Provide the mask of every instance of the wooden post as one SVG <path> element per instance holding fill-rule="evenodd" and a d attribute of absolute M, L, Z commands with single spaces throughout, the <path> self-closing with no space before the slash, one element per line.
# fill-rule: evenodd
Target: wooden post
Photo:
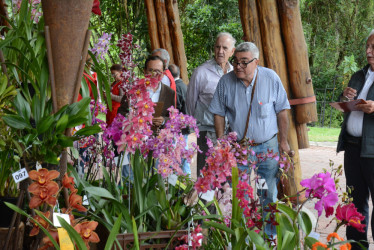
<path fill-rule="evenodd" d="M 146 11 L 148 23 L 148 31 L 150 39 L 151 44 L 151 48 L 152 52 L 154 49 L 160 48 L 160 45 L 158 37 L 158 29 L 157 24 L 156 15 L 154 7 L 154 3 L 153 0 L 145 0 Z"/>
<path fill-rule="evenodd" d="M 292 92 L 294 98 L 301 98 L 314 96 L 314 92 L 309 67 L 308 54 L 307 47 L 303 31 L 300 13 L 298 0 L 277 0 L 285 48 L 287 56 L 289 79 Z M 318 120 L 315 102 L 305 104 L 297 105 L 294 107 L 295 112 L 296 122 L 299 124 L 303 124 Z"/>
<path fill-rule="evenodd" d="M 168 18 L 166 10 L 165 1 L 166 0 L 155 0 L 155 4 L 156 14 L 158 29 L 158 35 L 160 43 L 160 48 L 163 48 L 167 50 L 170 56 L 170 63 L 174 63 L 174 59 L 172 46 L 169 28 L 168 23 Z"/>
<path fill-rule="evenodd" d="M 174 62 L 180 69 L 180 76 L 184 83 L 188 84 L 187 62 L 184 45 L 183 35 L 180 22 L 178 6 L 177 2 L 173 0 L 166 0 L 166 8 L 168 17 L 168 21 L 170 30 L 170 34 L 172 41 L 173 47 Z"/>
<path fill-rule="evenodd" d="M 258 6 L 261 31 L 261 35 L 265 61 L 268 67 L 276 71 L 281 79 L 289 98 L 292 98 L 288 81 L 286 59 L 281 34 L 280 24 L 279 20 L 276 0 L 267 0 L 266 3 L 262 1 L 257 1 Z M 295 156 L 293 157 L 294 165 L 294 172 L 291 174 L 293 178 L 286 182 L 284 188 L 284 193 L 287 195 L 293 195 L 302 189 L 300 185 L 301 177 L 301 172 L 296 131 L 295 127 L 295 123 L 291 109 L 288 113 L 289 121 L 288 141 L 291 149 L 295 151 Z"/>
<path fill-rule="evenodd" d="M 239 8 L 244 35 L 243 40 L 255 43 L 259 49 L 259 65 L 264 66 L 265 64 L 263 55 L 263 51 L 261 39 L 261 35 L 258 14 L 258 12 L 255 0 L 239 0 Z"/>

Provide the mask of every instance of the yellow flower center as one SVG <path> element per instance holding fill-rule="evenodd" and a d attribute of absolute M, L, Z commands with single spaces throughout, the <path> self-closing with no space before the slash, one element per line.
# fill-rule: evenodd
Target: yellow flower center
<path fill-rule="evenodd" d="M 46 182 L 46 178 L 45 180 L 44 176 L 39 176 L 38 178 L 38 182 L 40 185 L 44 185 Z"/>
<path fill-rule="evenodd" d="M 149 105 L 147 104 L 146 103 L 144 107 L 147 109 L 149 108 Z"/>
<path fill-rule="evenodd" d="M 82 233 L 83 237 L 87 239 L 90 238 L 91 234 L 91 230 L 90 229 L 86 229 L 83 233 L 83 235 Z"/>
<path fill-rule="evenodd" d="M 139 123 L 143 123 L 143 119 L 139 119 Z"/>
<path fill-rule="evenodd" d="M 134 143 L 135 142 L 139 139 L 135 137 L 133 139 Z"/>

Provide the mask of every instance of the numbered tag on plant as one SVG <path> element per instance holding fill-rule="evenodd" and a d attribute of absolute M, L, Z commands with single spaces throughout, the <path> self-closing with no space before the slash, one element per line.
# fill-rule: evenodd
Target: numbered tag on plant
<path fill-rule="evenodd" d="M 257 179 L 256 183 L 258 191 L 259 190 L 267 190 L 268 188 L 267 184 L 265 179 Z"/>
<path fill-rule="evenodd" d="M 172 175 L 169 175 L 168 179 L 168 183 L 172 185 L 173 186 L 175 186 L 178 178 L 178 176 L 174 174 L 170 174 Z"/>
<path fill-rule="evenodd" d="M 60 247 L 61 250 L 74 250 L 74 246 L 67 232 L 64 228 L 57 228 L 58 232 Z"/>
<path fill-rule="evenodd" d="M 36 169 L 37 171 L 42 168 L 41 164 L 37 161 L 36 164 Z"/>
<path fill-rule="evenodd" d="M 70 225 L 70 219 L 69 214 L 55 213 L 53 213 L 53 223 L 55 227 L 62 227 L 57 217 L 59 217 L 63 219 Z"/>
<path fill-rule="evenodd" d="M 212 201 L 214 198 L 215 191 L 214 190 L 210 190 L 204 193 L 202 193 L 201 198 L 207 201 L 208 202 Z"/>
<path fill-rule="evenodd" d="M 16 183 L 18 183 L 28 178 L 29 176 L 27 170 L 26 172 L 26 168 L 23 168 L 21 169 L 16 172 L 11 175 L 13 175 L 13 179 L 14 179 Z"/>

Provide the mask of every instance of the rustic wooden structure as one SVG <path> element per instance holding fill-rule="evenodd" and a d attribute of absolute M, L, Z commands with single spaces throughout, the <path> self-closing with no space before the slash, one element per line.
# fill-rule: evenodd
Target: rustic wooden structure
<path fill-rule="evenodd" d="M 181 71 L 181 77 L 185 83 L 188 83 L 187 64 L 186 54 L 185 53 L 183 36 L 181 28 L 177 1 L 173 0 L 145 0 L 146 11 L 147 13 L 148 27 L 151 44 L 151 50 L 162 48 L 166 49 L 169 53 L 171 58 L 170 62 L 178 65 Z"/>
<path fill-rule="evenodd" d="M 253 42 L 258 46 L 264 57 L 260 64 L 275 70 L 280 77 L 289 97 L 293 109 L 288 113 L 290 125 L 288 139 L 290 146 L 295 152 L 293 159 L 295 168 L 293 173 L 291 174 L 293 179 L 285 183 L 283 192 L 288 195 L 294 194 L 301 189 L 299 184 L 301 180 L 301 170 L 298 149 L 309 147 L 306 123 L 318 120 L 315 105 L 315 98 L 309 68 L 307 50 L 305 39 L 303 33 L 299 8 L 299 4 L 297 0 L 269 0 L 265 2 L 252 0 L 239 0 L 240 11 L 245 40 Z"/>

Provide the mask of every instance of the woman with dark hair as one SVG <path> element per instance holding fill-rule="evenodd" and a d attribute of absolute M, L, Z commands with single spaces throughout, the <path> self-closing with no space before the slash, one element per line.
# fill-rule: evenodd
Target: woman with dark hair
<path fill-rule="evenodd" d="M 108 125 L 109 126 L 113 121 L 117 114 L 117 111 L 120 106 L 121 102 L 121 100 L 124 94 L 122 89 L 120 87 L 122 83 L 122 79 L 121 75 L 122 71 L 122 66 L 118 64 L 114 64 L 110 69 L 111 71 L 111 75 L 114 79 L 114 81 L 111 86 L 111 90 L 112 110 L 110 111 L 108 107 L 108 111 L 106 115 L 106 121 Z"/>

